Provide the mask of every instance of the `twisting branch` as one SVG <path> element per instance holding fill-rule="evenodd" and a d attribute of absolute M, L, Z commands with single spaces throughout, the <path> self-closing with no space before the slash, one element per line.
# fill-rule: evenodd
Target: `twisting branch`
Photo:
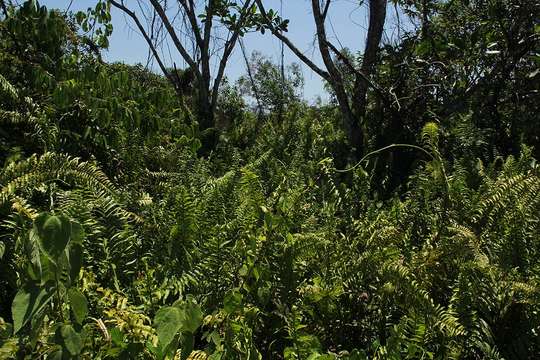
<path fill-rule="evenodd" d="M 213 17 L 216 4 L 216 0 L 209 0 L 208 4 L 206 8 L 206 18 L 204 24 L 203 40 L 201 48 L 201 52 L 202 84 L 200 85 L 204 86 L 204 90 L 201 86 L 200 90 L 206 92 L 210 85 L 210 77 L 211 79 L 210 70 L 210 46 L 211 32 L 213 23 L 212 19 Z"/>
<path fill-rule="evenodd" d="M 318 66 L 306 56 L 285 36 L 278 30 L 273 26 L 263 5 L 261 0 L 255 0 L 256 3 L 267 26 L 274 36 L 275 36 L 285 44 L 298 58 L 312 70 L 324 79 L 328 81 L 330 78 L 329 74 L 324 70 Z"/>
<path fill-rule="evenodd" d="M 157 0 L 149 0 L 157 13 L 161 19 L 175 46 L 180 53 L 183 58 L 195 72 L 196 76 L 201 79 L 201 74 L 195 61 L 189 54 L 179 39 L 162 6 Z"/>
<path fill-rule="evenodd" d="M 192 31 L 193 31 L 197 45 L 200 49 L 203 45 L 203 41 L 200 30 L 197 20 L 194 8 L 192 1 L 188 4 L 187 0 L 179 0 L 179 3 L 182 5 L 190 23 Z"/>
<path fill-rule="evenodd" d="M 123 3 L 119 3 L 114 0 L 110 0 L 111 4 L 112 5 L 122 11 L 130 17 L 132 18 L 148 45 L 160 68 L 163 73 L 171 83 L 176 91 L 179 92 L 176 81 L 170 73 L 166 68 L 160 56 L 151 39 L 135 13 L 124 6 Z"/>
<path fill-rule="evenodd" d="M 342 61 L 347 68 L 358 76 L 362 78 L 381 96 L 386 97 L 386 92 L 367 75 L 360 69 L 358 69 L 355 65 L 351 63 L 350 59 L 345 56 L 336 46 L 329 42 L 328 41 L 328 46 L 331 51 Z"/>
<path fill-rule="evenodd" d="M 355 144 L 359 143 L 361 140 L 357 133 L 358 124 L 358 120 L 352 110 L 346 90 L 343 77 L 333 60 L 328 46 L 329 42 L 327 39 L 326 30 L 320 6 L 319 0 L 312 0 L 313 17 L 316 25 L 318 45 L 324 63 L 330 75 L 330 79 L 329 82 L 333 89 L 338 102 L 339 107 L 345 119 L 345 123 L 347 130 Z M 357 134 L 353 136 L 354 132 Z"/>
<path fill-rule="evenodd" d="M 204 29 L 203 38 L 204 48 L 208 48 L 211 36 L 212 23 L 212 19 L 214 14 L 215 6 L 215 0 L 209 0 L 209 2 L 207 8 L 206 20 L 204 24 Z"/>

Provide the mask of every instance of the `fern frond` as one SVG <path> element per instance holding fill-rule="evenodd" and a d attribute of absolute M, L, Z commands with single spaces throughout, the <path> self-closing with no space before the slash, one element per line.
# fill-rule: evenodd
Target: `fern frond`
<path fill-rule="evenodd" d="M 540 204 L 540 180 L 536 175 L 530 174 L 520 174 L 508 178 L 504 176 L 500 178 L 493 184 L 493 188 L 483 200 L 479 203 L 475 214 L 473 218 L 474 222 L 479 222 L 481 219 L 486 218 L 487 226 L 492 226 L 497 216 L 505 209 L 509 207 L 515 207 L 517 203 L 532 209 L 537 208 Z"/>
<path fill-rule="evenodd" d="M 205 360 L 209 359 L 209 355 L 205 352 L 201 350 L 194 350 L 196 351 L 192 351 L 190 355 L 188 356 L 187 360 Z M 180 353 L 178 351 L 177 356 L 179 359 Z"/>
<path fill-rule="evenodd" d="M 422 139 L 424 143 L 430 146 L 434 146 L 438 143 L 439 135 L 439 127 L 436 123 L 432 122 L 427 122 L 422 129 L 421 134 Z"/>
<path fill-rule="evenodd" d="M 84 186 L 98 193 L 102 191 L 112 194 L 117 190 L 107 177 L 97 166 L 63 154 L 52 153 L 48 152 L 40 156 L 35 155 L 29 158 L 19 162 L 10 163 L 6 169 L 0 175 L 0 183 L 2 186 L 0 193 L 0 204 L 7 202 L 10 198 L 18 193 L 27 193 L 42 185 L 52 181 L 62 181 L 69 184 Z"/>
<path fill-rule="evenodd" d="M 16 211 L 18 213 L 23 215 L 32 220 L 38 215 L 38 211 L 30 206 L 28 203 L 28 201 L 23 198 L 17 196 L 13 196 L 12 209 Z"/>
<path fill-rule="evenodd" d="M 0 73 L 0 95 L 5 96 L 9 98 L 14 101 L 18 99 L 18 92 L 16 88 L 2 75 Z"/>

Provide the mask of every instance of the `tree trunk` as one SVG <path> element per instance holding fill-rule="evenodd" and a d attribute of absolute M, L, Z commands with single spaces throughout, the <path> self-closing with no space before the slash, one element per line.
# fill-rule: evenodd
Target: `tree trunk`
<path fill-rule="evenodd" d="M 355 147 L 357 155 L 363 151 L 363 138 L 359 124 L 359 120 L 352 110 L 349 102 L 349 98 L 346 92 L 343 80 L 343 76 L 337 68 L 331 55 L 327 38 L 324 22 L 325 21 L 323 12 L 321 10 L 319 0 L 312 0 L 312 6 L 314 19 L 316 26 L 319 49 L 324 63 L 328 71 L 329 77 L 328 81 L 335 93 L 339 108 L 344 118 L 344 123 L 348 138 L 351 146 Z"/>
<path fill-rule="evenodd" d="M 366 76 L 371 76 L 374 71 L 380 44 L 382 37 L 386 15 L 387 0 L 370 0 L 369 13 L 369 25 L 364 54 L 361 68 L 361 72 Z M 355 81 L 353 93 L 353 111 L 357 117 L 364 118 L 367 104 L 366 94 L 370 84 L 364 77 L 357 74 Z"/>

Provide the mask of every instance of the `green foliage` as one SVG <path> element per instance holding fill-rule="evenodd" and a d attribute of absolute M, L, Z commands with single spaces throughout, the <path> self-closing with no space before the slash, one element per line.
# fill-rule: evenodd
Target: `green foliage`
<path fill-rule="evenodd" d="M 13 331 L 16 333 L 44 307 L 50 300 L 54 293 L 52 287 L 45 287 L 41 289 L 37 287 L 31 287 L 33 288 L 19 290 L 13 301 L 12 310 L 14 325 Z"/>
<path fill-rule="evenodd" d="M 385 50 L 377 71 L 380 83 L 392 83 L 402 110 L 396 113 L 369 97 L 367 124 L 374 131 L 370 151 L 359 163 L 349 164 L 349 147 L 334 105 L 309 106 L 298 99 L 294 81 L 288 83 L 288 103 L 282 101 L 276 67 L 261 58 L 256 81 L 267 100 L 263 123 L 232 86 L 222 94 L 219 107 L 226 125 L 213 152 L 202 158 L 198 153 L 202 137 L 189 112 L 163 78 L 137 66 L 100 63 L 96 54 L 86 51 L 76 25 L 96 19 L 108 24 L 108 8 L 103 4 L 73 19 L 29 2 L 21 7 L 10 7 L 1 21 L 0 54 L 0 186 L 0 354 L 1 358 L 160 359 L 528 359 L 540 356 L 540 177 L 533 123 L 529 134 L 522 121 L 538 116 L 528 98 L 512 111 L 509 94 L 523 84 L 528 92 L 533 59 L 511 61 L 513 48 L 500 48 L 509 55 L 486 54 L 516 36 L 531 45 L 536 39 L 527 27 L 529 17 L 517 2 L 428 2 L 431 42 L 412 32 Z M 473 71 L 498 74 L 479 82 L 472 94 L 461 88 L 468 72 L 462 58 L 469 55 Z M 219 17 L 228 26 L 234 21 L 235 7 L 225 1 Z M 499 102 L 487 105 L 480 95 L 502 85 Z M 505 40 L 498 23 L 513 24 L 512 19 L 525 20 Z M 496 129 L 488 123 L 488 109 L 500 111 Z M 512 63 L 512 81 L 501 76 L 499 66 Z M 465 96 L 473 97 L 453 112 L 452 104 Z M 422 9 L 413 1 L 403 5 L 415 14 Z M 423 91 L 427 84 L 440 84 L 440 92 Z M 29 35 L 46 28 L 50 35 Z M 376 126 L 375 118 L 391 114 Z M 439 61 L 451 70 L 442 72 Z M 391 122 L 401 118 L 403 127 Z"/>
<path fill-rule="evenodd" d="M 260 53 L 254 52 L 251 56 L 249 65 L 250 69 L 250 75 L 240 77 L 237 82 L 242 94 L 247 95 L 257 100 L 257 107 L 260 102 L 263 111 L 267 113 L 276 113 L 281 110 L 282 111 L 294 104 L 300 102 L 301 93 L 304 83 L 304 79 L 298 64 L 289 65 L 284 71 L 285 78 L 282 78 L 281 71 L 277 65 Z"/>
<path fill-rule="evenodd" d="M 69 303 L 73 313 L 75 319 L 78 324 L 82 324 L 84 320 L 88 314 L 88 305 L 86 297 L 76 288 L 71 288 L 68 292 Z"/>
<path fill-rule="evenodd" d="M 183 303 L 178 303 L 173 306 L 167 307 L 163 307 L 156 313 L 154 321 L 158 339 L 158 346 L 159 352 L 164 357 L 174 355 L 179 346 L 179 340 L 181 340 L 181 358 L 186 359 L 193 350 L 193 335 L 202 323 L 202 313 L 200 307 L 188 301 Z"/>

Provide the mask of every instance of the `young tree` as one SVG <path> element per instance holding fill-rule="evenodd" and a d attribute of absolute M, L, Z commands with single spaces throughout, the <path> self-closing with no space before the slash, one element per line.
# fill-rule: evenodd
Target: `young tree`
<path fill-rule="evenodd" d="M 355 147 L 358 154 L 362 153 L 366 144 L 367 132 L 362 122 L 366 109 L 366 97 L 368 88 L 373 88 L 382 99 L 387 99 L 385 92 L 372 80 L 386 17 L 387 0 L 369 0 L 369 26 L 366 38 L 366 43 L 361 64 L 357 66 L 350 61 L 335 45 L 330 42 L 327 36 L 326 23 L 328 13 L 333 0 L 311 0 L 311 7 L 316 28 L 317 44 L 324 63 L 324 70 L 307 57 L 283 34 L 282 30 L 273 26 L 273 12 L 265 9 L 262 0 L 255 0 L 265 23 L 269 30 L 287 46 L 298 58 L 329 83 L 335 95 L 351 145 Z M 339 62 L 345 64 L 348 71 L 354 74 L 354 85 L 351 91 L 345 87 L 345 77 L 351 76 L 340 71 Z"/>
<path fill-rule="evenodd" d="M 249 65 L 248 74 L 241 76 L 237 82 L 242 93 L 256 99 L 259 110 L 268 113 L 274 112 L 279 113 L 280 109 L 300 100 L 304 83 L 304 79 L 299 64 L 294 63 L 288 66 L 284 67 L 284 74 L 282 74 L 279 65 L 273 63 L 271 58 L 265 56 L 256 51 L 252 53 Z"/>
<path fill-rule="evenodd" d="M 164 41 L 171 42 L 189 68 L 182 73 L 193 79 L 189 85 L 194 87 L 195 109 L 202 130 L 214 127 L 214 117 L 217 104 L 219 89 L 222 82 L 227 63 L 239 39 L 257 23 L 258 17 L 254 0 L 246 0 L 235 2 L 227 0 L 208 0 L 201 2 L 190 0 L 167 1 L 161 0 L 151 0 L 147 3 L 139 1 L 129 3 L 123 0 L 109 0 L 110 5 L 120 10 L 131 18 L 146 41 L 153 56 L 164 74 L 174 86 L 179 96 L 185 96 L 186 79 L 177 77 L 178 71 L 170 71 L 165 64 L 164 55 L 160 50 L 158 44 Z"/>

